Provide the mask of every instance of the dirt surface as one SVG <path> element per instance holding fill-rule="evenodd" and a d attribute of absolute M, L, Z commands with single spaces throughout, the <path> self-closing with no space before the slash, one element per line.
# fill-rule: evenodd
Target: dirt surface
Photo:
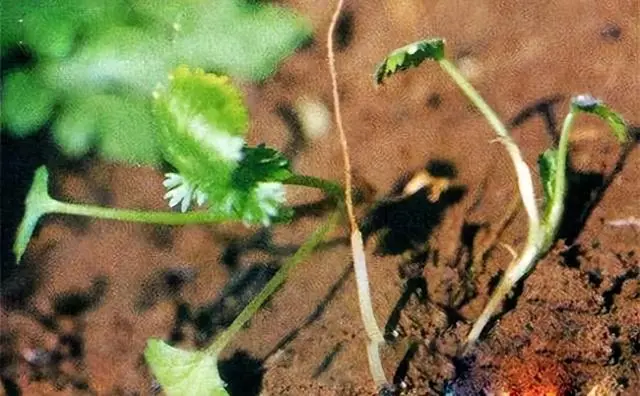
<path fill-rule="evenodd" d="M 443 394 L 445 387 L 459 396 L 503 391 L 521 395 L 586 394 L 597 386 L 603 394 L 637 394 L 640 387 L 640 227 L 617 221 L 640 217 L 640 153 L 636 142 L 621 150 L 601 122 L 587 117 L 578 120 L 571 144 L 572 183 L 560 240 L 506 304 L 504 313 L 488 329 L 472 355 L 462 360 L 457 352 L 511 258 L 508 247 L 522 248 L 526 235 L 526 216 L 518 204 L 512 168 L 501 146 L 489 143 L 494 136 L 485 122 L 435 64 L 395 77 L 377 91 L 372 87 L 372 68 L 389 50 L 426 36 L 446 37 L 449 54 L 497 112 L 508 120 L 530 166 L 553 140 L 572 95 L 587 92 L 604 99 L 633 125 L 640 124 L 639 79 L 640 5 L 639 1 L 457 1 L 350 1 L 342 22 L 337 61 L 345 120 L 358 187 L 364 199 L 358 210 L 366 236 L 373 301 L 379 323 L 396 336 L 383 355 L 386 372 L 411 395 Z M 201 346 L 231 321 L 241 308 L 328 213 L 307 209 L 290 225 L 261 231 L 232 226 L 170 228 L 50 216 L 27 251 L 22 268 L 5 267 L 0 340 L 3 384 L 7 395 L 147 395 L 158 391 L 141 357 L 146 338 L 160 337 L 185 347 Z M 313 257 L 302 265 L 225 352 L 221 369 L 233 395 L 374 395 L 369 375 L 345 228 L 341 227 Z M 317 33 L 313 43 L 285 62 L 275 77 L 259 86 L 244 86 L 253 119 L 251 141 L 267 143 L 287 151 L 299 173 L 340 180 L 342 165 L 335 131 L 306 140 L 293 110 L 302 96 L 330 107 L 330 82 L 325 61 L 325 38 L 332 10 L 322 1 L 283 1 L 311 18 Z M 164 209 L 161 172 L 152 169 L 108 165 L 91 160 L 71 166 L 49 156 L 55 196 L 67 200 L 127 208 Z M 411 197 L 373 210 L 373 202 L 392 195 L 416 170 L 425 169 L 450 181 L 438 197 L 422 190 Z M 296 203 L 316 202 L 322 195 L 292 188 L 288 196 Z"/>

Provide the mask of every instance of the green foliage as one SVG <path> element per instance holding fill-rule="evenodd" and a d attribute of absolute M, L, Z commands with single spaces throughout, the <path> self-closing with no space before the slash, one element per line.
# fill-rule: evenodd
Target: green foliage
<path fill-rule="evenodd" d="M 13 251 L 16 257 L 16 262 L 20 262 L 39 220 L 42 216 L 50 211 L 50 205 L 52 201 L 48 193 L 48 170 L 43 166 L 36 170 L 32 185 L 27 195 L 25 204 L 26 211 L 18 229 L 13 247 Z"/>
<path fill-rule="evenodd" d="M 82 0 L 24 0 L 1 2 L 2 55 L 7 56 L 13 47 L 34 55 L 28 68 L 17 69 L 4 76 L 2 122 L 8 132 L 20 137 L 34 133 L 46 123 L 54 106 L 61 111 L 53 123 L 54 140 L 69 157 L 79 157 L 94 149 L 109 160 L 158 164 L 161 158 L 154 136 L 156 132 L 148 99 L 157 82 L 162 81 L 173 68 L 184 63 L 247 80 L 260 80 L 269 76 L 279 62 L 310 36 L 310 25 L 305 19 L 281 7 L 256 3 L 245 0 L 217 0 L 214 4 L 205 0 L 164 1 L 160 0 Z"/>
<path fill-rule="evenodd" d="M 217 365 L 217 357 L 205 352 L 195 351 L 191 352 L 172 347 L 160 340 L 152 339 L 147 342 L 144 355 L 155 377 L 162 387 L 164 392 L 169 396 L 229 396 L 224 387 L 225 385 L 218 372 Z"/>
<path fill-rule="evenodd" d="M 28 135 L 46 122 L 53 110 L 54 103 L 53 92 L 40 80 L 39 76 L 27 71 L 18 71 L 8 75 L 5 79 L 2 88 L 2 115 L 3 123 L 12 131 L 15 136 L 22 137 Z"/>
<path fill-rule="evenodd" d="M 252 148 L 246 147 L 243 138 L 248 129 L 248 115 L 239 91 L 232 85 L 228 77 L 205 73 L 201 70 L 193 71 L 185 67 L 180 67 L 170 75 L 168 87 L 160 87 L 155 92 L 154 110 L 159 124 L 159 141 L 165 159 L 177 169 L 181 180 L 172 174 L 164 185 L 173 189 L 166 194 L 172 206 L 180 204 L 183 211 L 187 209 L 191 201 L 195 200 L 199 203 L 208 202 L 209 210 L 228 216 L 230 220 L 241 220 L 247 224 L 270 224 L 272 218 L 280 217 L 285 195 L 284 187 L 281 182 L 291 176 L 288 161 L 276 151 L 262 146 Z"/>
<path fill-rule="evenodd" d="M 582 112 L 593 114 L 599 117 L 608 124 L 617 140 L 621 143 L 625 143 L 629 140 L 627 126 L 622 116 L 612 110 L 601 101 L 589 95 L 580 95 L 572 99 L 572 106 L 576 109 Z"/>
<path fill-rule="evenodd" d="M 444 40 L 437 38 L 424 40 L 415 42 L 395 50 L 388 55 L 381 63 L 377 65 L 374 75 L 376 85 L 382 84 L 384 79 L 400 71 L 406 70 L 410 68 L 419 66 L 424 60 L 434 60 L 438 61 L 444 58 Z"/>
<path fill-rule="evenodd" d="M 557 171 L 558 153 L 558 149 L 549 149 L 539 156 L 538 163 L 540 175 L 543 187 L 545 205 L 549 203 L 554 196 L 555 188 L 555 182 Z"/>

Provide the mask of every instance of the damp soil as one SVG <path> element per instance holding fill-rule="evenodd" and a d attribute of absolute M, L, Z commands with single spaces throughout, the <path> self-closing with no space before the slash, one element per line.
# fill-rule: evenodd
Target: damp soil
<path fill-rule="evenodd" d="M 640 123 L 638 64 L 640 45 L 640 4 L 636 1 L 514 2 L 462 1 L 388 2 L 350 1 L 339 28 L 337 63 L 344 115 L 360 202 L 358 212 L 366 238 L 372 294 L 377 317 L 390 339 L 382 354 L 386 373 L 408 395 L 477 394 L 505 391 L 520 395 L 586 395 L 597 386 L 603 394 L 638 394 L 640 375 L 640 156 L 636 141 L 621 150 L 600 121 L 586 117 L 578 120 L 571 144 L 571 183 L 565 219 L 558 242 L 506 302 L 503 313 L 488 327 L 472 354 L 461 358 L 458 350 L 511 258 L 508 247 L 518 250 L 526 239 L 526 218 L 518 199 L 512 168 L 501 146 L 491 143 L 492 130 L 434 64 L 395 77 L 376 91 L 370 74 L 377 61 L 391 49 L 426 36 L 446 37 L 449 55 L 510 126 L 532 168 L 538 155 L 557 138 L 558 128 L 572 95 L 586 91 L 604 99 L 636 126 Z M 126 208 L 164 210 L 161 171 L 148 168 L 105 164 L 93 159 L 71 164 L 43 150 L 38 142 L 3 141 L 3 188 L 3 228 L 1 374 L 5 395 L 150 395 L 159 391 L 141 357 L 146 338 L 159 337 L 186 348 L 202 346 L 224 328 L 329 212 L 319 193 L 290 188 L 288 197 L 301 208 L 291 225 L 249 230 L 241 226 L 194 226 L 171 228 L 54 216 L 47 218 L 27 251 L 22 267 L 12 267 L 7 240 L 36 160 L 42 160 L 53 169 L 53 194 L 61 199 Z M 224 353 L 220 368 L 232 395 L 374 395 L 370 380 L 345 227 L 340 228 L 307 262 L 302 264 Z M 341 180 L 342 164 L 334 127 L 325 134 L 307 138 L 295 108 L 302 97 L 331 107 L 324 41 L 332 10 L 323 1 L 284 1 L 312 19 L 317 37 L 283 64 L 274 77 L 260 85 L 243 85 L 253 118 L 251 141 L 265 142 L 286 152 L 297 172 Z M 445 184 L 430 184 L 410 197 L 398 197 L 408 179 L 423 170 Z"/>

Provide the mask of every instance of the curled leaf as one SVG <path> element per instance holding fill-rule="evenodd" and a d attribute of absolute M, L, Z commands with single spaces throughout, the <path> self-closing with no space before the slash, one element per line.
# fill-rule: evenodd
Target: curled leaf
<path fill-rule="evenodd" d="M 168 396 L 229 396 L 224 387 L 225 385 L 219 374 L 217 366 L 217 357 L 200 351 L 187 351 L 173 347 L 160 340 L 150 339 L 147 343 L 144 353 L 145 358 L 158 382 Z"/>
<path fill-rule="evenodd" d="M 612 110 L 600 100 L 588 94 L 575 96 L 572 100 L 572 106 L 579 111 L 596 115 L 606 122 L 609 126 L 617 140 L 621 143 L 625 143 L 629 140 L 628 131 L 626 123 L 620 114 Z"/>
<path fill-rule="evenodd" d="M 48 193 L 48 172 L 45 166 L 41 166 L 36 170 L 33 182 L 25 201 L 25 213 L 18 229 L 13 246 L 13 250 L 17 262 L 19 263 L 26 249 L 40 218 L 44 215 L 53 211 L 53 207 L 55 203 L 50 197 Z"/>
<path fill-rule="evenodd" d="M 388 55 L 382 62 L 377 65 L 374 76 L 376 85 L 381 84 L 384 79 L 396 73 L 419 65 L 425 60 L 440 60 L 444 58 L 444 40 L 439 38 L 434 38 L 415 42 L 395 50 Z"/>

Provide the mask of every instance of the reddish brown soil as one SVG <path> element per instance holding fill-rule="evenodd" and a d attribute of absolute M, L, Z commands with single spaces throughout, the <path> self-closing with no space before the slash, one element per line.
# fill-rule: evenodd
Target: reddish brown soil
<path fill-rule="evenodd" d="M 506 312 L 489 328 L 470 359 L 457 359 L 458 349 L 511 256 L 497 241 L 519 249 L 526 238 L 526 219 L 520 207 L 512 219 L 509 215 L 516 188 L 510 163 L 485 122 L 434 63 L 394 78 L 377 91 L 372 87 L 371 70 L 387 51 L 424 36 L 446 37 L 450 55 L 506 121 L 535 110 L 514 124 L 513 132 L 531 166 L 552 140 L 542 112 L 550 109 L 560 123 L 571 95 L 587 91 L 606 100 L 633 124 L 640 123 L 639 81 L 640 5 L 637 1 L 461 1 L 349 1 L 350 29 L 344 28 L 346 47 L 337 56 L 345 122 L 359 187 L 371 194 L 360 207 L 360 217 L 365 219 L 373 200 L 386 197 L 401 178 L 433 161 L 447 162 L 457 170 L 453 185 L 435 204 L 419 196 L 387 217 L 390 229 L 368 239 L 369 267 L 374 305 L 381 326 L 392 316 L 399 337 L 384 350 L 385 370 L 412 395 L 441 394 L 447 381 L 456 394 L 471 395 L 503 389 L 517 395 L 587 394 L 596 384 L 605 389 L 602 394 L 636 394 L 640 388 L 640 229 L 636 226 L 613 226 L 610 221 L 640 216 L 640 151 L 635 144 L 622 152 L 600 121 L 581 118 L 572 139 L 571 159 L 579 183 L 572 186 L 562 238 L 506 305 Z M 57 217 L 48 219 L 30 246 L 20 273 L 7 282 L 11 298 L 3 300 L 1 341 L 4 385 L 17 385 L 25 395 L 152 395 L 153 383 L 141 356 L 147 337 L 161 337 L 191 348 L 227 324 L 284 258 L 327 216 L 308 214 L 289 225 L 262 232 L 233 226 L 171 228 Z M 226 351 L 222 368 L 235 395 L 373 395 L 344 227 L 312 259 L 302 265 Z M 317 35 L 315 42 L 287 61 L 275 77 L 261 86 L 245 86 L 253 118 L 252 142 L 264 141 L 295 154 L 294 166 L 298 172 L 340 180 L 342 163 L 334 131 L 309 143 L 293 139 L 283 115 L 304 94 L 330 106 L 330 81 L 326 71 L 324 43 L 331 11 L 324 1 L 302 0 L 290 3 L 313 20 Z M 164 209 L 161 172 L 145 168 L 129 168 L 92 162 L 78 170 L 53 169 L 56 196 L 69 200 L 129 208 Z M 321 196 L 291 189 L 295 202 L 312 202 Z M 405 289 L 416 292 L 401 300 Z M 588 205 L 586 221 L 579 220 Z"/>

